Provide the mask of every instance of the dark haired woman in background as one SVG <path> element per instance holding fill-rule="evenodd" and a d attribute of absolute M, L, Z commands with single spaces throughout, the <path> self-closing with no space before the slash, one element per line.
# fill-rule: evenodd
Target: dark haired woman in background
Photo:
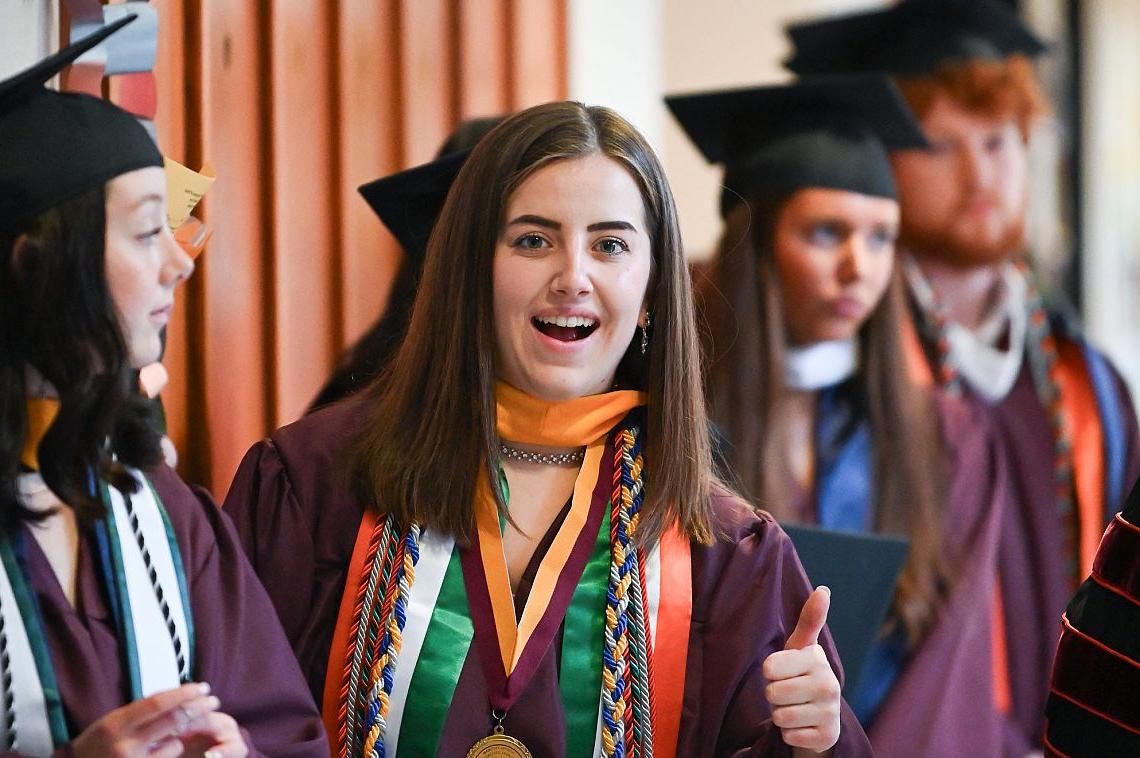
<path fill-rule="evenodd" d="M 948 398 L 935 398 L 909 381 L 904 358 L 903 286 L 893 259 L 900 214 L 887 150 L 924 147 L 925 140 L 897 91 L 883 76 L 853 76 L 807 80 L 789 85 L 670 97 L 669 106 L 709 160 L 727 164 L 721 206 L 726 226 L 701 299 L 708 340 L 710 403 L 713 419 L 728 440 L 727 459 L 745 490 L 778 519 L 855 532 L 880 532 L 908 537 L 911 550 L 897 587 L 888 624 L 862 672 L 850 700 L 879 755 L 962 755 L 975 743 L 988 755 L 1000 741 L 1001 718 L 992 684 L 989 614 L 996 569 L 996 530 L 1004 499 L 1004 469 L 974 408 Z"/>
<path fill-rule="evenodd" d="M 440 147 L 435 161 L 363 185 L 359 190 L 400 244 L 404 255 L 390 288 L 383 314 L 341 356 L 334 370 L 310 405 L 308 411 L 312 412 L 351 395 L 367 386 L 381 373 L 397 349 L 407 329 L 422 267 L 429 234 L 452 182 L 466 155 L 476 143 L 504 118 L 498 116 L 469 119 L 461 122 Z"/>
<path fill-rule="evenodd" d="M 154 407 L 135 391 L 136 369 L 157 360 L 175 289 L 194 268 L 167 228 L 162 155 L 136 119 L 102 99 L 45 90 L 43 82 L 131 19 L 125 19 L 0 84 L 0 414 L 0 748 L 4 755 L 139 756 L 327 756 L 322 726 L 268 602 L 222 514 L 204 493 L 191 491 L 162 461 Z"/>
<path fill-rule="evenodd" d="M 518 756 L 783 755 L 795 751 L 866 755 L 870 746 L 840 697 L 830 637 L 823 628 L 830 597 L 824 588 L 811 591 L 788 538 L 767 515 L 757 514 L 719 485 L 712 472 L 690 287 L 671 194 L 659 163 L 642 136 L 611 110 L 551 102 L 510 117 L 478 143 L 457 177 L 433 231 L 407 337 L 382 378 L 360 397 L 310 415 L 254 447 L 243 462 L 225 503 L 274 601 L 315 695 L 323 693 L 323 712 L 337 755 L 464 755 L 471 748 Z"/>

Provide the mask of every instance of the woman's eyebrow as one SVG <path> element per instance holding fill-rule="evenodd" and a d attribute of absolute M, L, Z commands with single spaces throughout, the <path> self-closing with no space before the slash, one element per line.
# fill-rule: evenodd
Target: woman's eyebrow
<path fill-rule="evenodd" d="M 134 204 L 133 209 L 136 209 L 149 202 L 153 202 L 164 203 L 164 198 L 156 193 L 144 196 Z"/>
<path fill-rule="evenodd" d="M 523 214 L 508 222 L 508 226 L 519 224 L 531 224 L 559 231 L 562 227 L 561 223 L 538 215 L 530 214 Z"/>
<path fill-rule="evenodd" d="M 638 232 L 634 225 L 625 221 L 615 220 L 599 222 L 587 226 L 587 231 L 592 232 L 599 231 L 626 230 L 624 231 Z"/>

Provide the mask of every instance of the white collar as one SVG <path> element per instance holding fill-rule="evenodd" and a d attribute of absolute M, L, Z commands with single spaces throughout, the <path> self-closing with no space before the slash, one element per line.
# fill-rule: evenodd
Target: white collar
<path fill-rule="evenodd" d="M 1028 322 L 1027 295 L 1029 285 L 1014 265 L 1006 263 L 1000 273 L 998 299 L 979 325 L 973 331 L 955 322 L 946 323 L 943 335 L 948 345 L 946 360 L 975 392 L 991 403 L 1005 399 L 1016 382 L 1024 359 Z M 905 270 L 911 291 L 920 307 L 928 313 L 936 313 L 940 307 L 932 286 L 913 259 L 908 258 Z M 1003 335 L 1008 335 L 1008 348 L 1002 351 L 997 345 Z"/>
<path fill-rule="evenodd" d="M 813 391 L 837 384 L 853 375 L 858 370 L 859 358 L 858 342 L 854 339 L 819 342 L 802 347 L 787 347 L 785 353 L 785 383 L 788 388 L 803 391 Z"/>

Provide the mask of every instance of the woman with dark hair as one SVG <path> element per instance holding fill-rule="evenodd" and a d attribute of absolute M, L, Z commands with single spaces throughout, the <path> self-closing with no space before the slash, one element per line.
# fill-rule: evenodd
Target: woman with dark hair
<path fill-rule="evenodd" d="M 900 213 L 887 150 L 924 147 L 925 140 L 900 95 L 885 77 L 864 75 L 803 80 L 795 84 L 671 97 L 668 104 L 709 160 L 727 165 L 721 207 L 726 226 L 700 298 L 707 339 L 708 387 L 713 420 L 727 441 L 725 456 L 744 490 L 780 520 L 851 532 L 877 532 L 907 537 L 910 547 L 886 624 L 862 671 L 847 672 L 859 683 L 849 697 L 877 752 L 884 755 L 961 755 L 975 742 L 986 755 L 1001 742 L 1000 694 L 991 687 L 990 614 L 996 570 L 996 538 L 1005 496 L 1005 472 L 978 409 L 953 398 L 935 396 L 912 383 L 905 368 L 905 291 L 893 258 Z"/>
<path fill-rule="evenodd" d="M 801 753 L 868 754 L 865 737 L 840 697 L 831 640 L 823 627 L 830 598 L 825 587 L 812 593 L 788 539 L 766 514 L 757 514 L 718 483 L 712 471 L 689 281 L 672 200 L 661 166 L 641 135 L 609 109 L 564 102 L 536 106 L 508 119 L 478 144 L 457 176 L 433 232 L 407 337 L 379 382 L 360 398 L 313 414 L 256 445 L 242 463 L 225 505 L 274 601 L 314 693 L 321 696 L 336 755 L 759 755 Z"/>
<path fill-rule="evenodd" d="M 271 609 L 226 520 L 205 493 L 192 491 L 164 464 L 154 406 L 136 391 L 137 369 L 156 360 L 175 291 L 194 267 L 166 227 L 164 160 L 144 128 L 129 114 L 98 98 L 48 91 L 43 82 L 129 21 L 132 15 L 0 84 L 0 429 L 0 745 L 4 755 L 58 756 L 315 756 L 327 754 L 323 728 Z"/>

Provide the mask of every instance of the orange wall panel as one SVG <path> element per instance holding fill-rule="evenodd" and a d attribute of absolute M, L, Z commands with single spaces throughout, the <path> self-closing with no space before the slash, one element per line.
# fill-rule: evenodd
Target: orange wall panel
<path fill-rule="evenodd" d="M 270 421 L 278 426 L 298 418 L 328 374 L 340 343 L 337 295 L 334 272 L 338 267 L 334 247 L 335 201 L 331 174 L 338 150 L 331 116 L 335 94 L 331 73 L 332 33 L 328 4 L 270 0 L 268 18 L 270 113 L 269 139 L 272 149 L 270 173 L 270 212 L 272 220 L 273 380 L 277 391 Z"/>
<path fill-rule="evenodd" d="M 519 109 L 547 101 L 564 98 L 566 90 L 566 73 L 565 50 L 566 24 L 563 0 L 511 0 L 512 21 L 509 48 L 512 52 L 512 78 L 513 84 L 512 107 Z"/>
<path fill-rule="evenodd" d="M 504 114 L 511 108 L 510 87 L 510 64 L 508 52 L 510 9 L 508 0 L 488 0 L 478 3 L 456 1 L 458 62 L 456 77 L 458 88 L 458 114 L 459 119 Z"/>
<path fill-rule="evenodd" d="M 199 261 L 201 306 L 197 346 L 202 364 L 204 419 L 209 482 L 215 494 L 223 495 L 243 453 L 270 428 L 269 407 L 273 397 L 268 366 L 269 299 L 266 272 L 270 239 L 266 218 L 264 156 L 268 115 L 259 108 L 265 83 L 261 49 L 263 36 L 257 11 L 250 3 L 217 3 L 208 0 L 199 3 L 197 72 L 194 81 L 199 95 L 193 169 L 209 159 L 219 175 L 203 205 L 203 216 L 215 234 Z"/>
<path fill-rule="evenodd" d="M 400 3 L 401 61 L 400 85 L 405 167 L 429 161 L 452 128 L 454 121 L 452 92 L 455 86 L 454 75 L 451 14 L 449 4 L 443 0 L 404 0 Z"/>
<path fill-rule="evenodd" d="M 397 48 L 396 5 L 395 0 L 342 0 L 339 6 L 336 55 L 338 109 L 335 128 L 339 130 L 339 157 L 335 186 L 339 196 L 342 299 L 342 333 L 347 344 L 359 337 L 380 315 L 401 254 L 393 238 L 357 192 L 357 186 L 400 169 L 400 133 L 398 101 L 399 66 L 390 53 L 377 55 L 377 51 L 391 51 Z"/>

